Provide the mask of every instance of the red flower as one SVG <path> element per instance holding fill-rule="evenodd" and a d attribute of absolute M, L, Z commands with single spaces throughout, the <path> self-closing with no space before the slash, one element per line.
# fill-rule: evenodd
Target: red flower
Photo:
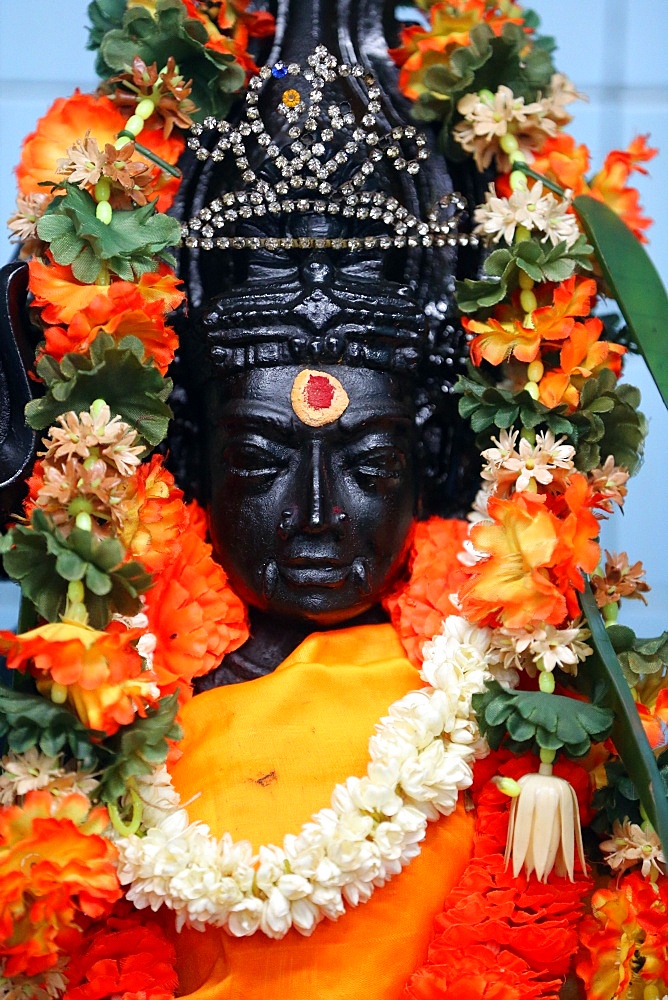
<path fill-rule="evenodd" d="M 175 949 L 158 924 L 126 904 L 122 904 L 112 916 L 87 936 L 78 952 L 74 954 L 66 969 L 68 985 L 62 1000 L 172 1000 L 178 981 L 174 967 L 176 959 Z"/>

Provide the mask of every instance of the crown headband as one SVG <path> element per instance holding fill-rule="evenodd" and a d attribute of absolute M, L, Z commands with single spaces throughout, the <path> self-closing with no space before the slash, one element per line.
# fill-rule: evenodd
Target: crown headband
<path fill-rule="evenodd" d="M 194 249 L 339 249 L 352 250 L 477 245 L 477 237 L 457 232 L 461 212 L 465 209 L 464 199 L 457 193 L 443 195 L 423 219 L 387 191 L 373 189 L 379 163 L 389 164 L 394 171 L 416 175 L 430 154 L 425 136 L 412 125 L 388 126 L 381 119 L 380 90 L 372 73 L 359 64 L 341 63 L 322 45 L 307 57 L 307 69 L 297 63 L 266 65 L 248 83 L 244 113 L 237 124 L 210 117 L 192 127 L 188 145 L 198 160 L 219 163 L 232 158 L 240 180 L 239 189 L 221 194 L 181 226 L 185 246 Z M 238 234 L 235 226 L 258 224 L 262 218 L 276 221 L 309 214 L 337 219 L 365 220 L 380 232 L 352 236 L 338 235 Z M 348 102 L 325 101 L 326 85 L 351 77 L 365 89 L 363 115 L 357 116 Z M 259 101 L 268 84 L 283 81 L 284 90 L 272 109 L 283 121 L 287 140 L 280 145 L 280 136 L 272 136 L 263 119 Z M 202 143 L 202 135 L 220 136 L 212 149 Z M 261 176 L 262 169 L 277 174 L 273 181 Z M 256 171 L 252 160 L 259 157 L 263 165 Z"/>

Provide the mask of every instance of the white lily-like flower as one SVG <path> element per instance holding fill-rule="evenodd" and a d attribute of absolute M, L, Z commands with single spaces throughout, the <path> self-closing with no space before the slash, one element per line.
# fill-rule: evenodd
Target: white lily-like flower
<path fill-rule="evenodd" d="M 512 800 L 505 858 L 506 865 L 512 860 L 514 877 L 524 868 L 529 876 L 535 869 L 537 878 L 544 882 L 554 867 L 559 875 L 567 875 L 573 881 L 575 851 L 576 844 L 582 869 L 586 871 L 577 800 L 574 789 L 568 782 L 552 774 L 552 764 L 541 763 L 538 773 L 527 774 L 519 779 L 520 794 Z"/>

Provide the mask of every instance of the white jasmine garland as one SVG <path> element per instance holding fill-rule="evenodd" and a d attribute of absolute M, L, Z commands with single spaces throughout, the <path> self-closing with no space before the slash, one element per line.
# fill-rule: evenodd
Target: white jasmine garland
<path fill-rule="evenodd" d="M 143 834 L 114 838 L 119 851 L 118 874 L 128 899 L 139 909 L 166 906 L 175 912 L 177 928 L 219 926 L 241 938 L 259 931 L 272 938 L 283 938 L 291 927 L 307 937 L 324 918 L 336 920 L 350 907 L 363 902 L 419 854 L 427 823 L 455 810 L 458 792 L 472 784 L 471 764 L 481 744 L 471 705 L 472 695 L 483 690 L 489 662 L 489 632 L 452 615 L 444 624 L 442 633 L 426 645 L 421 676 L 429 685 L 396 701 L 377 725 L 369 746 L 370 763 L 365 777 L 351 777 L 334 788 L 330 807 L 318 811 L 297 835 L 287 834 L 281 846 L 263 845 L 255 855 L 249 842 L 234 842 L 228 833 L 217 841 L 204 823 L 190 822 L 164 766 L 139 781 L 139 793 L 145 805 Z"/>

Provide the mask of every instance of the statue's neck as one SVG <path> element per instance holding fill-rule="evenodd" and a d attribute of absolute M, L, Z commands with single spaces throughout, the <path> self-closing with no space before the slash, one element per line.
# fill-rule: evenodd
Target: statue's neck
<path fill-rule="evenodd" d="M 277 618 L 251 607 L 250 612 L 250 637 L 239 649 L 228 654 L 221 665 L 203 677 L 196 679 L 194 689 L 196 694 L 211 688 L 258 678 L 272 672 L 282 662 L 314 631 L 327 631 L 341 626 L 324 627 L 308 620 Z M 385 611 L 378 605 L 353 619 L 344 623 L 345 627 L 380 623 L 388 620 Z"/>

